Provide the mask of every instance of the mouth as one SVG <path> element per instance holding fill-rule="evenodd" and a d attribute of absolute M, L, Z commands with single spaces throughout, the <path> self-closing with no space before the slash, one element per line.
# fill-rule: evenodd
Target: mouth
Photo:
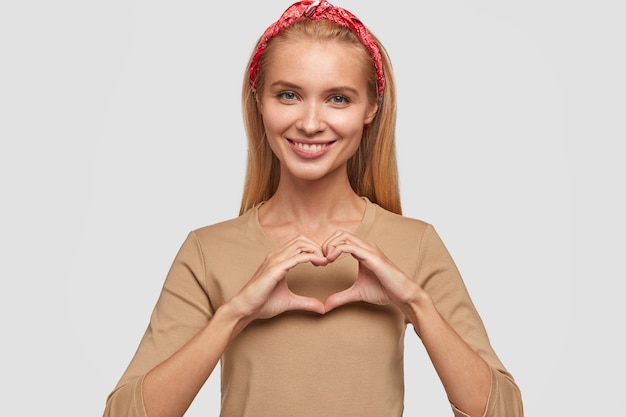
<path fill-rule="evenodd" d="M 314 144 L 304 143 L 292 142 L 296 148 L 308 152 L 314 152 L 319 151 L 325 147 L 329 145 L 327 144 Z"/>
<path fill-rule="evenodd" d="M 311 143 L 297 142 L 293 140 L 288 140 L 294 148 L 302 152 L 311 153 L 316 153 L 321 151 L 333 144 L 335 141 L 326 142 L 322 143 Z"/>

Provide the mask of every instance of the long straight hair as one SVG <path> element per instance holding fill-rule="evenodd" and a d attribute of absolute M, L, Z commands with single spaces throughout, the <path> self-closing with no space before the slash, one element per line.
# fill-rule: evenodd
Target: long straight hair
<path fill-rule="evenodd" d="M 366 129 L 357 152 L 348 160 L 347 171 L 351 186 L 358 195 L 366 197 L 371 201 L 394 213 L 401 214 L 401 208 L 395 142 L 396 114 L 396 94 L 392 68 L 388 55 L 378 40 L 374 38 L 381 52 L 385 79 L 385 90 L 376 115 L 371 123 Z M 247 168 L 241 205 L 240 214 L 260 203 L 267 200 L 276 192 L 280 176 L 280 163 L 272 151 L 265 137 L 265 129 L 260 112 L 258 111 L 256 99 L 249 82 L 249 70 L 252 59 L 251 55 L 244 78 L 242 93 L 242 102 L 244 121 L 248 142 Z M 377 101 L 377 77 L 373 61 L 370 54 L 354 32 L 347 28 L 326 20 L 314 21 L 307 18 L 294 23 L 270 40 L 261 58 L 257 78 L 257 94 L 262 94 L 264 86 L 266 69 L 272 58 L 273 51 L 283 43 L 295 40 L 311 40 L 319 42 L 339 42 L 357 49 L 361 57 L 361 62 L 368 75 L 368 98 L 372 104 Z"/>

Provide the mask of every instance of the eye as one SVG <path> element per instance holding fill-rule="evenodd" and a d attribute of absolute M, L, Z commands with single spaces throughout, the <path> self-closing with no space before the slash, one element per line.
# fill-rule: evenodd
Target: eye
<path fill-rule="evenodd" d="M 349 103 L 350 101 L 346 96 L 340 95 L 334 95 L 336 96 L 332 96 L 330 101 L 331 101 L 332 104 L 340 105 L 344 105 Z"/>
<path fill-rule="evenodd" d="M 292 91 L 283 91 L 278 94 L 278 98 L 284 101 L 292 101 L 296 99 L 297 97 L 296 93 Z"/>

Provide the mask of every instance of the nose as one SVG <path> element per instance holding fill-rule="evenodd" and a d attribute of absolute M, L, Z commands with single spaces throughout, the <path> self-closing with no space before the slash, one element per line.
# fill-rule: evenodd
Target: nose
<path fill-rule="evenodd" d="M 318 105 L 314 103 L 309 103 L 302 106 L 302 111 L 298 118 L 296 122 L 296 128 L 308 135 L 312 135 L 321 131 L 324 129 L 324 124 L 323 119 L 322 112 Z"/>

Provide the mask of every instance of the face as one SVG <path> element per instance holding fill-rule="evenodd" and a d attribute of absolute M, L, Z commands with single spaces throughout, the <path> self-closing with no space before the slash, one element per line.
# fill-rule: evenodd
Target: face
<path fill-rule="evenodd" d="M 258 106 L 264 122 L 268 142 L 281 164 L 281 181 L 290 178 L 310 181 L 346 175 L 347 162 L 358 149 L 365 125 L 372 122 L 378 106 L 368 100 L 366 79 L 356 51 L 350 47 L 336 42 L 288 41 L 273 50 L 272 58 L 266 69 L 264 87 L 257 97 Z"/>

